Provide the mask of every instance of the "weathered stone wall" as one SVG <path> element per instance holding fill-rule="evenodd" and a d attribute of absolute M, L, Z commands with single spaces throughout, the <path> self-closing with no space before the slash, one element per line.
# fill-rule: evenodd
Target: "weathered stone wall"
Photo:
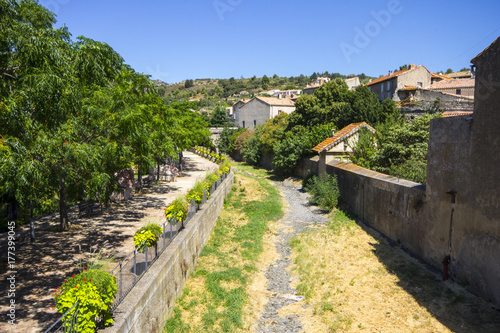
<path fill-rule="evenodd" d="M 181 295 L 184 285 L 193 269 L 200 253 L 207 241 L 223 206 L 224 200 L 230 193 L 234 182 L 234 174 L 231 172 L 223 183 L 216 190 L 211 197 L 193 217 L 167 248 L 114 312 L 115 322 L 113 326 L 103 330 L 107 333 L 116 332 L 162 332 L 164 324 L 171 315 L 177 298 Z"/>
<path fill-rule="evenodd" d="M 294 170 L 294 176 L 301 178 L 305 178 L 309 173 L 315 174 L 319 174 L 318 165 L 319 167 L 319 156 L 313 156 L 315 157 L 303 159 L 297 166 Z"/>
<path fill-rule="evenodd" d="M 401 113 L 405 114 L 409 118 L 420 116 L 425 113 L 434 105 L 434 101 L 438 98 L 441 100 L 440 107 L 445 112 L 474 112 L 474 101 L 468 99 L 456 97 L 451 95 L 439 92 L 427 90 L 418 90 L 416 90 L 415 97 L 418 102 L 414 105 L 408 105 L 401 107 Z"/>
<path fill-rule="evenodd" d="M 427 255 L 429 249 L 427 238 L 432 226 L 428 218 L 428 212 L 426 198 L 425 186 L 417 183 L 397 178 L 359 167 L 353 164 L 333 161 L 327 165 L 326 172 L 337 176 L 340 193 L 340 201 L 350 207 L 351 211 L 366 223 L 386 236 L 422 258 L 429 259 L 434 266 L 439 267 L 440 261 L 432 260 L 434 257 Z"/>

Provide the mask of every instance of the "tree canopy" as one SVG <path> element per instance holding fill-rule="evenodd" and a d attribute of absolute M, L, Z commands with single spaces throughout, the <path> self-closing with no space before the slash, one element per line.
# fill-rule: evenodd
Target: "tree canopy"
<path fill-rule="evenodd" d="M 0 123 L 0 195 L 3 203 L 14 203 L 24 208 L 30 200 L 36 200 L 41 211 L 57 201 L 60 210 L 61 228 L 66 230 L 69 224 L 67 210 L 68 203 L 90 198 L 108 203 L 112 191 L 116 189 L 116 173 L 133 165 L 139 172 L 146 171 L 162 158 L 176 155 L 178 150 L 188 148 L 206 139 L 208 135 L 203 119 L 182 105 L 165 105 L 148 76 L 135 72 L 109 45 L 81 36 L 74 41 L 66 27 L 54 28 L 55 15 L 32 0 L 1 0 L 0 23 Z"/>

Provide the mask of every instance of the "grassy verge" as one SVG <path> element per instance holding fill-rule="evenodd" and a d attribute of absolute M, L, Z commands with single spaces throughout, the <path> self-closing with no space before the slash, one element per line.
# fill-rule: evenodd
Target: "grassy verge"
<path fill-rule="evenodd" d="M 283 215 L 281 197 L 278 191 L 266 180 L 237 174 L 233 191 L 226 202 L 219 218 L 208 242 L 202 251 L 193 273 L 187 283 L 180 298 L 177 303 L 172 316 L 165 325 L 164 332 L 235 332 L 248 330 L 251 324 L 247 318 L 248 314 L 245 306 L 248 302 L 249 296 L 249 287 L 257 271 L 258 259 L 264 248 L 263 241 L 265 234 L 269 232 L 269 222 L 277 220 Z"/>
<path fill-rule="evenodd" d="M 294 260 L 293 270 L 298 274 L 297 290 L 305 296 L 310 310 L 297 305 L 281 310 L 290 313 L 299 313 L 305 325 L 305 331 L 333 332 L 500 332 L 500 313 L 492 309 L 487 302 L 470 294 L 460 287 L 451 282 L 442 282 L 440 276 L 431 272 L 423 265 L 396 246 L 392 246 L 376 232 L 359 224 L 341 211 L 334 211 L 329 225 L 303 234 L 293 240 Z"/>

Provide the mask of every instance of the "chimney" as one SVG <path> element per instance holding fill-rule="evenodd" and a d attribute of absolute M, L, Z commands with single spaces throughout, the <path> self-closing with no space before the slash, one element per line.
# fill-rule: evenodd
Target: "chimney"
<path fill-rule="evenodd" d="M 335 134 L 335 129 L 332 129 L 332 138 Z"/>
<path fill-rule="evenodd" d="M 416 65 L 415 67 L 415 64 L 410 64 L 409 69 L 411 70 L 415 69 Z"/>
<path fill-rule="evenodd" d="M 388 75 L 392 75 L 392 70 L 389 70 Z"/>

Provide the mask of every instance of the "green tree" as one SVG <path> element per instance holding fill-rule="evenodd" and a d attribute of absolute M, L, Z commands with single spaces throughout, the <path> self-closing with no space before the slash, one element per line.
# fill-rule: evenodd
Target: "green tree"
<path fill-rule="evenodd" d="M 262 79 L 261 85 L 263 90 L 267 90 L 269 87 L 270 80 L 268 76 L 267 78 L 267 75 L 264 75 Z"/>
<path fill-rule="evenodd" d="M 215 109 L 210 116 L 210 125 L 213 127 L 228 127 L 229 123 L 229 119 L 225 107 L 219 104 Z"/>

